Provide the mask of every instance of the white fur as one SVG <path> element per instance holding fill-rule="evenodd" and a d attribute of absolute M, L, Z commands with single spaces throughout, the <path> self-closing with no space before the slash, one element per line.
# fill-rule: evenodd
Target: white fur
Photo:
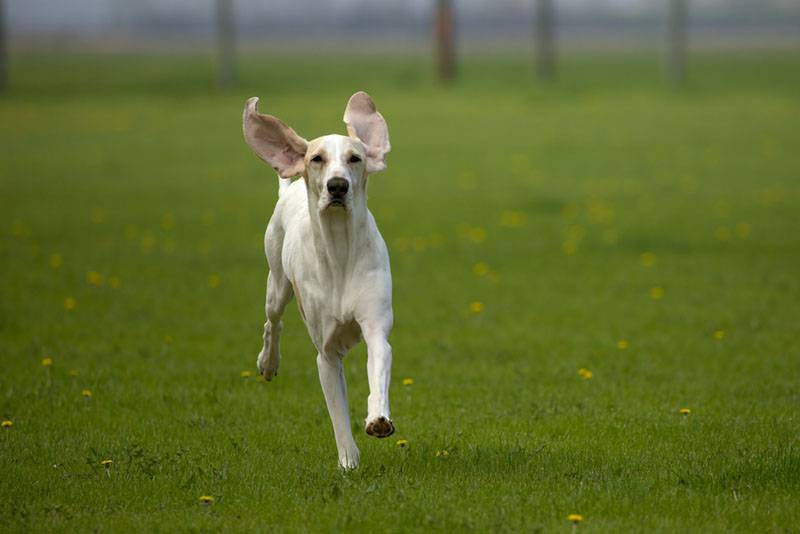
<path fill-rule="evenodd" d="M 368 169 L 380 169 L 389 146 L 386 126 L 366 93 L 357 93 L 351 100 L 344 117 L 351 131 L 348 111 L 364 111 L 364 96 L 372 107 L 364 116 L 372 120 L 355 124 L 372 131 L 373 146 L 355 136 L 355 125 L 350 136 L 329 135 L 307 142 L 278 120 L 257 113 L 253 98 L 245 109 L 245 136 L 254 151 L 284 175 L 283 169 L 303 168 L 302 178 L 293 182 L 284 178 L 280 179 L 279 198 L 265 234 L 265 248 L 270 270 L 267 281 L 266 320 L 264 328 L 264 344 L 256 362 L 260 371 L 269 382 L 277 373 L 281 357 L 279 345 L 284 309 L 294 295 L 312 341 L 318 351 L 317 362 L 321 384 L 332 423 L 341 467 L 351 470 L 359 465 L 359 451 L 352 436 L 342 359 L 363 336 L 368 348 L 367 367 L 369 390 L 366 424 L 367 433 L 384 438 L 393 432 L 388 399 L 392 354 L 388 339 L 393 320 L 391 275 L 387 249 L 366 202 Z M 349 186 L 342 205 L 335 204 L 326 187 L 330 179 L 345 178 Z M 292 156 L 291 151 L 302 152 L 302 143 L 306 146 L 304 155 Z M 383 139 L 375 133 L 375 127 L 382 128 Z M 312 161 L 316 154 L 323 158 L 322 162 Z M 361 161 L 350 161 L 354 155 Z M 284 137 L 289 139 L 284 150 Z"/>

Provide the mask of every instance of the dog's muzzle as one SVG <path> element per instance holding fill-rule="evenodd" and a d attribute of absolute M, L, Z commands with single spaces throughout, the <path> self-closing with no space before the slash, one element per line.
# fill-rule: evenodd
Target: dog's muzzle
<path fill-rule="evenodd" d="M 330 207 L 345 207 L 345 202 L 349 187 L 349 183 L 346 179 L 339 177 L 334 177 L 327 181 L 327 190 L 329 195 L 330 201 L 328 205 Z"/>

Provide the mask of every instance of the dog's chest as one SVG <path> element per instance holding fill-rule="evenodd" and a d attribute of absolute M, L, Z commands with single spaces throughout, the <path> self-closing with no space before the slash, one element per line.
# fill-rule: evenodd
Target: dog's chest
<path fill-rule="evenodd" d="M 360 327 L 355 319 L 355 305 L 346 284 L 335 284 L 325 277 L 314 276 L 307 272 L 304 277 L 293 282 L 294 290 L 299 310 L 311 337 L 318 349 L 326 351 L 346 351 L 360 341 L 361 337 Z"/>

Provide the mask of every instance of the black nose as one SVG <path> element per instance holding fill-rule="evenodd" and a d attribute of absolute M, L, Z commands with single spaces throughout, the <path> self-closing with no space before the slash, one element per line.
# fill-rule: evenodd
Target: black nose
<path fill-rule="evenodd" d="M 349 188 L 349 184 L 347 180 L 343 178 L 339 177 L 335 177 L 327 181 L 327 189 L 330 194 L 334 196 L 343 196 L 347 193 Z"/>

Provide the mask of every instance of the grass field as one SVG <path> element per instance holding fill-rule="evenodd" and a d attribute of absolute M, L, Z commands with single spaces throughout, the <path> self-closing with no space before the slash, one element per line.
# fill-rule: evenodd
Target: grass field
<path fill-rule="evenodd" d="M 210 61 L 193 56 L 20 56 L 12 65 L 13 90 L 0 98 L 0 418 L 14 423 L 0 432 L 0 529 L 7 531 L 570 531 L 569 513 L 583 514 L 578 532 L 797 531 L 800 527 L 800 132 L 800 55 L 763 53 L 737 56 L 698 55 L 687 87 L 675 92 L 661 86 L 655 54 L 565 57 L 559 82 L 548 88 L 531 82 L 526 57 L 495 57 L 466 62 L 459 85 L 442 88 L 431 79 L 429 65 L 412 58 L 246 57 L 241 91 L 217 94 Z M 307 138 L 342 129 L 341 114 L 350 93 L 369 90 L 389 123 L 393 146 L 388 171 L 371 179 L 370 205 L 391 251 L 395 291 L 393 414 L 398 434 L 384 441 L 363 433 L 367 388 L 363 345 L 345 360 L 352 412 L 363 463 L 358 471 L 341 474 L 310 342 L 293 303 L 287 311 L 280 376 L 268 385 L 256 380 L 254 364 L 260 344 L 266 271 L 261 240 L 277 194 L 276 177 L 248 151 L 241 136 L 241 109 L 246 96 L 262 96 L 261 110 L 277 114 Z"/>

